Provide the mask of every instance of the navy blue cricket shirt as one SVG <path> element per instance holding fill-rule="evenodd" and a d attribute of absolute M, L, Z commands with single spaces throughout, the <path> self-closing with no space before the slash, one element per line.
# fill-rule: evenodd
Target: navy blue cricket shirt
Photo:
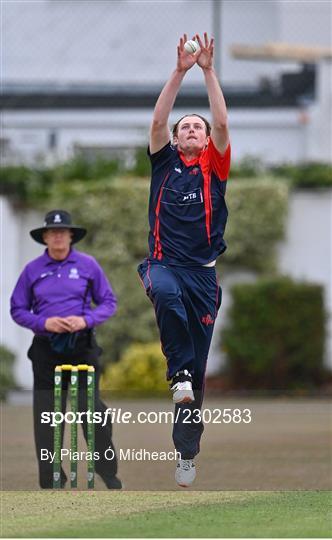
<path fill-rule="evenodd" d="M 222 156 L 215 146 L 210 138 L 208 145 L 197 158 L 187 162 L 184 156 L 177 148 L 172 146 L 170 142 L 159 151 L 153 154 L 148 151 L 152 167 L 152 173 L 149 206 L 149 222 L 150 226 L 149 239 L 150 258 L 166 262 L 170 264 L 179 264 L 187 266 L 204 265 L 216 259 L 227 248 L 223 238 L 228 214 L 225 198 L 226 182 L 230 167 L 230 144 Z"/>

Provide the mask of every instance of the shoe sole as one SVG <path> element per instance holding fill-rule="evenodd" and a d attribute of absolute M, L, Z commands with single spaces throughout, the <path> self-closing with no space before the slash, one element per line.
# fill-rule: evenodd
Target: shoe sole
<path fill-rule="evenodd" d="M 173 402 L 178 404 L 181 403 L 190 403 L 194 402 L 194 398 L 192 398 L 189 396 L 185 396 L 185 397 L 178 399 L 174 399 L 173 397 Z"/>

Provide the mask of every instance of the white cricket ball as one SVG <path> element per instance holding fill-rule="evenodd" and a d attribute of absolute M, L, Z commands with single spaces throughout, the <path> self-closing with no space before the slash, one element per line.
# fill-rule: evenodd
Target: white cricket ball
<path fill-rule="evenodd" d="M 196 53 L 197 50 L 199 50 L 199 43 L 194 40 L 189 40 L 184 44 L 184 48 L 188 53 L 192 54 Z"/>

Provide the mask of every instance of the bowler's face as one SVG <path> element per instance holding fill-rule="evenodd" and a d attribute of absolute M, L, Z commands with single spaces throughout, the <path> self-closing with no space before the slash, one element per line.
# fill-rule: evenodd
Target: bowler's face
<path fill-rule="evenodd" d="M 206 133 L 206 127 L 204 121 L 200 118 L 196 116 L 187 116 L 181 120 L 178 126 L 177 133 L 174 137 L 174 144 L 177 144 L 179 149 L 184 152 L 190 152 L 194 153 L 199 152 L 204 149 L 208 141 L 208 137 Z"/>
<path fill-rule="evenodd" d="M 46 244 L 51 251 L 69 251 L 72 238 L 72 234 L 70 229 L 62 228 L 51 228 L 43 233 L 43 239 Z"/>

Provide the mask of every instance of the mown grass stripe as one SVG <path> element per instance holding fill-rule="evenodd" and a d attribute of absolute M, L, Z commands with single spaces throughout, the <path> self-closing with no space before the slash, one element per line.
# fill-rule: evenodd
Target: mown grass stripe
<path fill-rule="evenodd" d="M 98 537 L 102 538 L 123 537 L 160 537 L 180 537 L 184 538 L 197 537 L 293 537 L 297 538 L 310 537 L 331 537 L 332 531 L 331 492 L 202 492 L 172 493 L 162 492 L 94 493 L 92 497 L 84 492 L 75 495 L 64 493 L 43 493 L 44 502 L 41 506 L 40 493 L 31 492 L 26 499 L 27 506 L 29 497 L 33 502 L 28 515 L 28 508 L 15 508 L 6 515 L 3 530 L 4 536 L 13 537 Z M 14 503 L 15 496 L 6 497 L 6 505 Z M 56 519 L 57 512 L 63 517 Z M 23 499 L 21 495 L 15 499 Z"/>

